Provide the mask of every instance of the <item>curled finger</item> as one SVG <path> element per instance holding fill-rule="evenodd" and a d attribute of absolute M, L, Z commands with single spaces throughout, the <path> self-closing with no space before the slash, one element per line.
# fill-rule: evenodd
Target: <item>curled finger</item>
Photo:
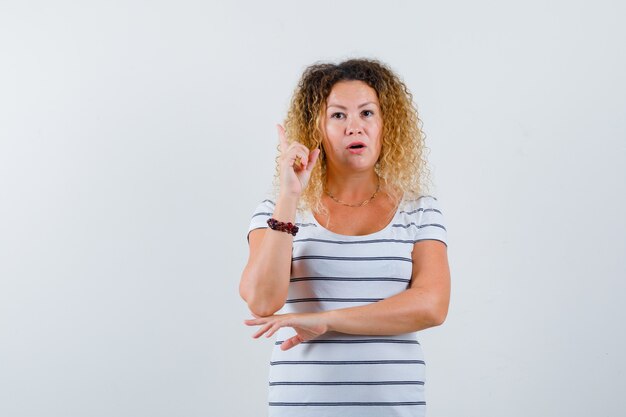
<path fill-rule="evenodd" d="M 287 155 L 289 161 L 291 165 L 300 169 L 305 169 L 308 164 L 309 154 L 309 149 L 301 143 L 295 142 L 290 145 Z"/>
<path fill-rule="evenodd" d="M 297 153 L 294 162 L 293 167 L 302 170 L 306 169 L 308 161 L 308 157 L 304 154 L 302 153 Z"/>
<path fill-rule="evenodd" d="M 290 349 L 295 346 L 301 343 L 303 340 L 300 335 L 296 335 L 284 341 L 280 346 L 281 350 L 285 351 L 286 350 Z"/>

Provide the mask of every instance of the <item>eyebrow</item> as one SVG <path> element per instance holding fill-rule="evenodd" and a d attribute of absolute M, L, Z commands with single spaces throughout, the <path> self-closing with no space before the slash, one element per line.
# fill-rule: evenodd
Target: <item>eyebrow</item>
<path fill-rule="evenodd" d="M 341 105 L 335 104 L 329 104 L 326 108 L 335 107 L 345 110 L 348 108 L 346 107 Z M 375 105 L 378 106 L 378 104 L 374 102 L 369 101 L 358 106 L 358 108 L 361 108 L 371 104 L 371 105 Z"/>

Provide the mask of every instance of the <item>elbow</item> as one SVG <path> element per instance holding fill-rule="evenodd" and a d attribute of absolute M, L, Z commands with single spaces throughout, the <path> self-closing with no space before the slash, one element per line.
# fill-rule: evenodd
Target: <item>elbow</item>
<path fill-rule="evenodd" d="M 270 303 L 263 300 L 258 300 L 251 298 L 250 300 L 246 300 L 249 309 L 252 314 L 259 317 L 265 317 L 270 316 L 274 314 L 281 309 L 283 305 L 276 303 Z"/>
<path fill-rule="evenodd" d="M 447 317 L 447 308 L 445 311 L 439 310 L 432 312 L 431 318 L 431 322 L 432 326 L 430 327 L 434 327 L 442 325 L 445 321 Z"/>
<path fill-rule="evenodd" d="M 408 290 L 413 292 L 415 298 L 411 302 L 412 308 L 410 314 L 410 327 L 415 331 L 423 330 L 429 328 L 440 326 L 444 323 L 448 315 L 449 299 L 449 294 L 446 292 L 431 291 L 429 292 L 416 288 Z"/>
<path fill-rule="evenodd" d="M 283 307 L 286 296 L 282 300 L 280 303 L 281 298 L 273 297 L 266 295 L 259 294 L 259 292 L 244 283 L 248 280 L 242 279 L 239 288 L 239 293 L 241 297 L 246 303 L 249 309 L 254 316 L 265 317 L 273 315 Z"/>
<path fill-rule="evenodd" d="M 279 308 L 270 307 L 272 306 L 266 307 L 261 306 L 259 307 L 250 307 L 249 305 L 250 310 L 253 314 L 254 315 L 260 317 L 266 317 L 271 316 L 281 309 Z"/>
<path fill-rule="evenodd" d="M 435 327 L 440 326 L 444 323 L 446 318 L 446 314 L 439 310 L 434 309 L 430 310 L 424 311 L 423 309 L 414 321 L 412 328 L 416 331 L 422 330 Z"/>
<path fill-rule="evenodd" d="M 448 302 L 441 300 L 433 300 L 433 302 L 428 305 L 421 311 L 422 323 L 422 328 L 427 328 L 436 327 L 442 325 L 445 321 L 447 317 L 448 311 Z"/>
<path fill-rule="evenodd" d="M 431 325 L 431 327 L 441 326 L 445 321 L 447 317 L 449 303 L 441 301 L 434 304 L 429 310 L 429 314 L 428 314 Z"/>

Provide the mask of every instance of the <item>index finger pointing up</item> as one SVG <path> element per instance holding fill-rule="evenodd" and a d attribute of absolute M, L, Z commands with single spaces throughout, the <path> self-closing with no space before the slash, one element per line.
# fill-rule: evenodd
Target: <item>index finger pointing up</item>
<path fill-rule="evenodd" d="M 276 124 L 279 138 L 279 143 L 281 154 L 283 154 L 287 151 L 288 147 L 288 142 L 286 137 L 285 130 L 282 125 L 278 124 Z"/>

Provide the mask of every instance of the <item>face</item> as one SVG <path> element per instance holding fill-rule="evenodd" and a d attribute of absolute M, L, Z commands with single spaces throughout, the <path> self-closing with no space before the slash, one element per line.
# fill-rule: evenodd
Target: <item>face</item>
<path fill-rule="evenodd" d="M 326 135 L 323 142 L 327 165 L 331 172 L 360 171 L 372 169 L 376 163 L 381 151 L 382 117 L 377 94 L 375 90 L 362 81 L 341 81 L 334 85 L 328 97 L 326 111 L 323 121 Z"/>

